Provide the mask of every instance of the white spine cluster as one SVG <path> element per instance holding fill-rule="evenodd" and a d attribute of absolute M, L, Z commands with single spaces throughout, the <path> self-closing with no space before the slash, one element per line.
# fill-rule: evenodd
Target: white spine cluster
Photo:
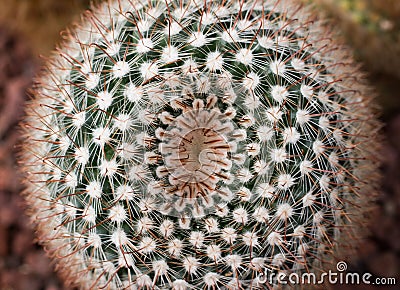
<path fill-rule="evenodd" d="M 29 182 L 25 195 L 42 241 L 55 256 L 68 282 L 88 288 L 125 289 L 257 289 L 256 277 L 267 271 L 310 271 L 350 234 L 358 216 L 368 208 L 367 204 L 374 192 L 376 164 L 370 155 L 377 146 L 372 140 L 378 127 L 368 97 L 368 90 L 357 80 L 358 74 L 343 49 L 332 41 L 329 33 L 293 0 L 205 1 L 196 0 L 146 1 L 117 0 L 94 9 L 52 60 L 34 92 L 35 97 L 28 108 L 25 123 L 27 143 L 22 155 Z"/>

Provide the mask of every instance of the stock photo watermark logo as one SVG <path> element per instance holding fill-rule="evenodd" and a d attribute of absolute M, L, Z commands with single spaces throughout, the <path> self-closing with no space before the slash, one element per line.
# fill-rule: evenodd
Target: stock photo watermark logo
<path fill-rule="evenodd" d="M 276 284 L 287 285 L 312 285 L 329 284 L 334 285 L 338 284 L 361 285 L 363 284 L 368 285 L 396 285 L 397 281 L 395 277 L 377 277 L 368 272 L 364 273 L 348 272 L 347 273 L 348 267 L 347 263 L 343 261 L 339 261 L 336 265 L 336 270 L 330 270 L 326 272 L 318 273 L 296 273 L 274 272 L 270 269 L 266 269 L 264 273 L 260 275 L 256 278 L 258 284 L 267 284 L 272 285 Z"/>

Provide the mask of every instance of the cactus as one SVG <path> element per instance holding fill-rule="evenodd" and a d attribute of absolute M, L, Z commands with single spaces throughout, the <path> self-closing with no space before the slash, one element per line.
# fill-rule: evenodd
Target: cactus
<path fill-rule="evenodd" d="M 370 91 L 348 53 L 308 8 L 302 7 L 295 1 L 200 1 L 195 0 L 149 1 L 120 0 L 100 5 L 87 13 L 80 25 L 69 31 L 67 39 L 48 62 L 34 89 L 23 125 L 25 140 L 21 158 L 27 177 L 25 195 L 32 220 L 37 227 L 39 239 L 54 258 L 66 282 L 83 288 L 132 289 L 252 289 L 276 286 L 278 281 L 260 281 L 263 273 L 316 271 L 346 254 L 361 237 L 377 187 L 377 131 L 379 127 Z"/>

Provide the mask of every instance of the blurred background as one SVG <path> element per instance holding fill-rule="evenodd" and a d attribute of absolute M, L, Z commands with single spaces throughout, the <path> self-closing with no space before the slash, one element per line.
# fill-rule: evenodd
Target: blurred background
<path fill-rule="evenodd" d="M 62 30 L 80 17 L 80 13 L 89 8 L 89 0 L 0 0 L 0 290 L 28 290 L 44 289 L 49 290 L 64 289 L 55 272 L 53 266 L 35 240 L 33 232 L 24 211 L 23 200 L 19 194 L 22 189 L 16 169 L 16 146 L 19 136 L 16 126 L 23 113 L 24 102 L 28 99 L 26 91 L 32 84 L 32 78 L 39 70 L 48 55 L 63 38 Z M 380 118 L 384 124 L 383 132 L 385 136 L 382 190 L 382 194 L 377 202 L 379 209 L 372 225 L 369 239 L 362 245 L 359 255 L 350 260 L 348 272 L 371 273 L 379 277 L 396 277 L 398 286 L 335 286 L 334 289 L 400 289 L 400 130 L 400 0 L 301 0 L 305 2 L 311 2 L 331 17 L 336 24 L 335 28 L 354 50 L 354 56 L 358 60 L 371 84 L 376 90 L 378 102 L 382 109 Z"/>

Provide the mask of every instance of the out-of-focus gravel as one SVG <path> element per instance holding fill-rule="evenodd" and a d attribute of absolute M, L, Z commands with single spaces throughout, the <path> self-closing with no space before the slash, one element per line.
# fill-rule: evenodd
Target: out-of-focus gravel
<path fill-rule="evenodd" d="M 50 290 L 63 289 L 61 284 L 54 272 L 52 265 L 40 246 L 36 243 L 32 229 L 27 218 L 24 214 L 24 207 L 23 200 L 20 194 L 22 188 L 16 168 L 16 155 L 19 133 L 16 126 L 23 113 L 23 103 L 27 100 L 26 90 L 31 84 L 32 77 L 39 67 L 34 62 L 25 43 L 21 39 L 17 39 L 10 33 L 0 28 L 0 290 L 36 290 L 43 289 Z M 388 142 L 384 149 L 385 163 L 382 169 L 384 174 L 383 187 L 383 193 L 378 202 L 380 207 L 379 216 L 374 219 L 371 238 L 361 248 L 361 255 L 349 261 L 349 271 L 362 273 L 369 272 L 379 277 L 397 277 L 397 286 L 369 286 L 363 285 L 357 286 L 334 286 L 335 289 L 398 289 L 400 281 L 400 138 L 400 111 L 389 120 L 385 130 Z M 392 92 L 394 97 L 400 98 L 400 92 Z"/>

